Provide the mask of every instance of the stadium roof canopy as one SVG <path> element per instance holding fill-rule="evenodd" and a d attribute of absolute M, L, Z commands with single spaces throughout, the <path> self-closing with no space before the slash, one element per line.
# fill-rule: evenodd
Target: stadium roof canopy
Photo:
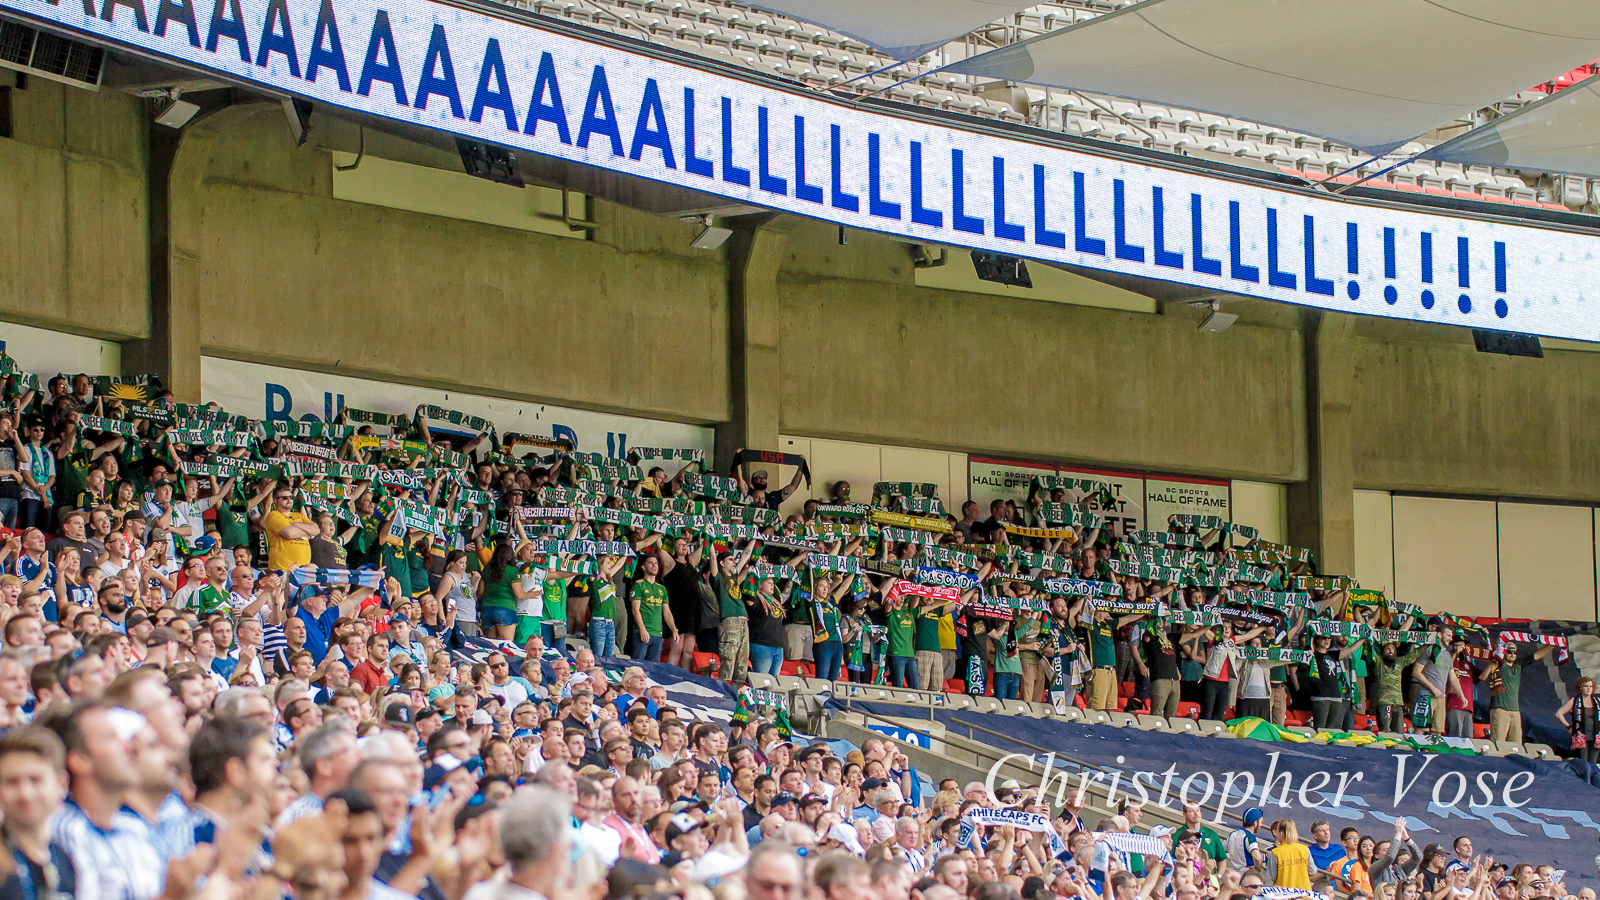
<path fill-rule="evenodd" d="M 1109 14 L 958 62 L 949 71 L 1164 103 L 1323 136 L 1379 155 L 1429 131 L 1600 57 L 1600 3 L 1588 0 L 1303 0 L 1146 0 Z M 872 8 L 898 8 L 907 19 L 921 15 L 920 0 L 876 1 Z"/>
<path fill-rule="evenodd" d="M 855 38 L 899 60 L 913 59 L 945 43 L 959 38 L 992 22 L 1035 5 L 1038 0 L 761 0 L 751 6 L 820 25 Z"/>
<path fill-rule="evenodd" d="M 1422 158 L 1473 165 L 1505 166 L 1524 170 L 1600 176 L 1600 76 L 1593 77 L 1438 145 L 1421 154 Z"/>

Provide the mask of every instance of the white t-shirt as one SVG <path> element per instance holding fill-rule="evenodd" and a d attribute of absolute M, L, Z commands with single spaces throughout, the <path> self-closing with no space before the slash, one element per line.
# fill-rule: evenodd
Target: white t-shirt
<path fill-rule="evenodd" d="M 528 598 L 517 601 L 517 615 L 528 616 L 542 619 L 544 604 L 543 594 L 546 569 L 537 567 L 529 567 L 521 572 L 521 588 L 526 593 L 531 593 Z"/>
<path fill-rule="evenodd" d="M 491 682 L 488 689 L 490 694 L 501 699 L 503 708 L 510 710 L 514 709 L 528 698 L 528 692 L 513 678 L 504 685 L 498 685 Z"/>

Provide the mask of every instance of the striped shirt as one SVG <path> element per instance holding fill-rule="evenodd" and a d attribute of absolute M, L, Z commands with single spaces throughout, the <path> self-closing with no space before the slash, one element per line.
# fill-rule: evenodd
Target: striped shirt
<path fill-rule="evenodd" d="M 279 815 L 274 824 L 274 830 L 281 830 L 287 825 L 301 818 L 321 814 L 324 805 L 323 798 L 309 792 L 289 804 Z"/>
<path fill-rule="evenodd" d="M 110 829 L 101 829 L 70 798 L 52 822 L 53 839 L 64 848 L 72 860 L 77 873 L 78 896 L 109 900 L 147 900 L 160 894 L 165 867 L 149 827 L 137 816 L 117 813 Z"/>

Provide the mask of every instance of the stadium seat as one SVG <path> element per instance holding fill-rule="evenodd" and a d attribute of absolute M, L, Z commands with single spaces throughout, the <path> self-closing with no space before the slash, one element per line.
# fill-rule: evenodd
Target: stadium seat
<path fill-rule="evenodd" d="M 1490 726 L 1486 724 L 1473 723 L 1473 738 L 1478 739 L 1487 739 L 1490 730 Z"/>
<path fill-rule="evenodd" d="M 1475 752 L 1485 755 L 1489 755 L 1495 748 L 1494 742 L 1484 739 L 1473 739 L 1471 742 Z"/>
<path fill-rule="evenodd" d="M 1168 726 L 1168 730 L 1174 733 L 1200 734 L 1200 730 L 1199 726 L 1195 720 L 1187 717 L 1175 716 L 1167 720 Z"/>
<path fill-rule="evenodd" d="M 803 676 L 796 674 L 780 674 L 776 679 L 778 690 L 786 692 L 792 692 L 803 688 L 806 680 Z"/>
<path fill-rule="evenodd" d="M 1056 712 L 1052 706 L 1051 717 L 1063 721 L 1079 723 L 1083 722 L 1082 711 L 1075 706 L 1067 706 L 1064 714 Z"/>
<path fill-rule="evenodd" d="M 976 705 L 974 698 L 968 695 L 961 693 L 946 694 L 945 705 L 951 709 L 973 709 Z"/>
<path fill-rule="evenodd" d="M 1117 727 L 1133 727 L 1136 723 L 1135 716 L 1125 712 L 1119 711 L 1110 711 L 1106 713 L 1111 724 Z"/>
<path fill-rule="evenodd" d="M 1198 720 L 1200 708 L 1198 703 L 1190 702 L 1179 702 L 1177 709 L 1177 716 L 1183 718 L 1194 720 Z"/>
<path fill-rule="evenodd" d="M 1305 726 L 1310 720 L 1310 715 L 1306 711 L 1291 709 L 1286 711 L 1285 720 L 1286 725 L 1293 726 Z M 1357 716 L 1358 723 L 1356 727 L 1360 727 L 1359 720 L 1365 717 Z"/>
<path fill-rule="evenodd" d="M 1083 724 L 1094 725 L 1098 725 L 1109 724 L 1111 720 L 1109 715 L 1105 712 L 1100 710 L 1082 709 L 1080 712 L 1080 720 Z"/>
<path fill-rule="evenodd" d="M 1539 759 L 1555 759 L 1559 756 L 1552 747 L 1546 744 L 1532 743 L 1525 743 L 1524 745 L 1530 758 Z"/>
<path fill-rule="evenodd" d="M 945 680 L 944 685 L 944 692 L 952 694 L 959 694 L 965 692 L 965 683 L 963 679 L 955 678 L 950 678 Z"/>
<path fill-rule="evenodd" d="M 720 668 L 720 656 L 715 653 L 708 653 L 694 652 L 692 664 L 695 673 L 706 677 L 717 678 Z M 571 638 L 568 643 L 572 643 Z"/>
<path fill-rule="evenodd" d="M 1506 742 L 1497 742 L 1494 750 L 1489 755 L 1498 756 L 1508 756 L 1512 755 L 1527 756 L 1532 756 L 1525 745 L 1516 743 Z"/>
<path fill-rule="evenodd" d="M 1170 730 L 1168 722 L 1164 717 L 1146 714 L 1140 714 L 1134 717 L 1134 726 L 1140 730 L 1163 731 Z"/>
<path fill-rule="evenodd" d="M 1227 725 L 1222 720 L 1206 719 L 1198 719 L 1197 724 L 1198 730 L 1203 734 L 1209 736 L 1227 732 Z"/>
<path fill-rule="evenodd" d="M 831 693 L 834 684 L 826 679 L 818 678 L 807 678 L 803 684 L 803 689 L 808 693 L 812 694 Z"/>
<path fill-rule="evenodd" d="M 1032 710 L 1026 701 L 1016 700 L 1001 700 L 1003 711 L 1013 715 L 1028 715 Z"/>
<path fill-rule="evenodd" d="M 990 696 L 973 698 L 975 710 L 979 712 L 1003 712 L 1002 701 Z"/>
<path fill-rule="evenodd" d="M 751 671 L 747 673 L 747 678 L 751 687 L 762 690 L 778 690 L 778 684 L 777 679 L 770 675 Z"/>

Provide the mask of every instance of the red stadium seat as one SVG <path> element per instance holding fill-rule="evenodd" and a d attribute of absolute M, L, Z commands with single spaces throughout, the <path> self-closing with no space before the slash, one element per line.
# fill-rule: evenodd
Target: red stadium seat
<path fill-rule="evenodd" d="M 1307 724 L 1310 720 L 1309 712 L 1293 709 L 1286 710 L 1285 721 L 1287 725 L 1299 727 Z"/>
<path fill-rule="evenodd" d="M 720 666 L 720 655 L 713 653 L 694 652 L 693 657 L 693 665 L 695 673 L 707 677 L 718 677 Z"/>
<path fill-rule="evenodd" d="M 1354 716 L 1356 730 L 1367 731 L 1373 730 L 1374 719 L 1372 716 L 1358 714 Z"/>
<path fill-rule="evenodd" d="M 1473 728 L 1473 737 L 1476 739 L 1487 739 L 1490 731 L 1490 726 L 1486 724 L 1482 724 L 1474 723 Z"/>
<path fill-rule="evenodd" d="M 1194 719 L 1198 720 L 1200 707 L 1198 703 L 1190 702 L 1180 702 L 1177 707 L 1178 711 L 1178 717 Z"/>
<path fill-rule="evenodd" d="M 1118 693 L 1120 698 L 1124 698 L 1131 697 L 1135 692 L 1134 682 L 1128 681 L 1126 682 L 1120 682 L 1118 688 Z"/>
<path fill-rule="evenodd" d="M 944 690 L 946 693 L 961 694 L 966 692 L 966 687 L 964 679 L 954 678 L 944 680 Z"/>

